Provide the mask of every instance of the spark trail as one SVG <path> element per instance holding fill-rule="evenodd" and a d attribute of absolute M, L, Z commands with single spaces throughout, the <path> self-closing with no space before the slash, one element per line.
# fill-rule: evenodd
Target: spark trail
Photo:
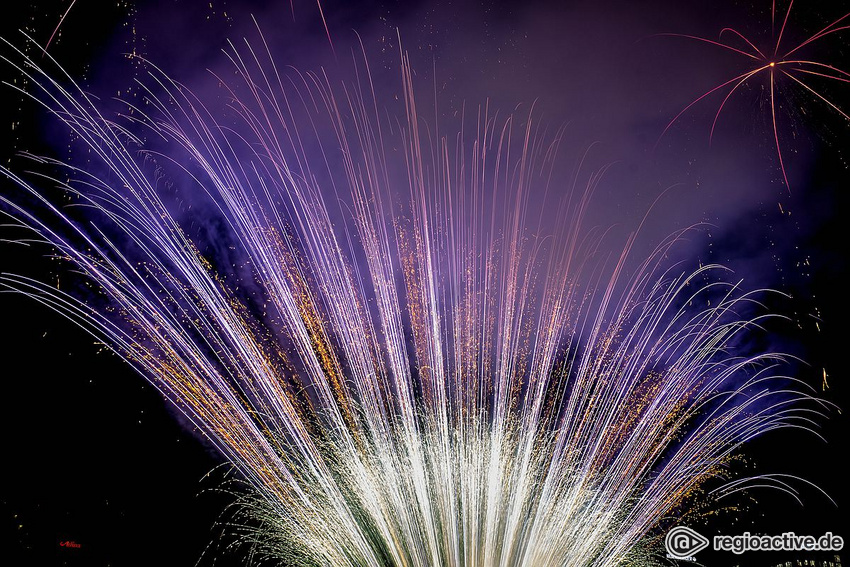
<path fill-rule="evenodd" d="M 375 91 L 367 58 L 357 63 L 357 79 L 336 84 L 323 73 L 281 72 L 263 43 L 228 51 L 239 81 L 227 85 L 238 126 L 211 111 L 193 93 L 151 66 L 145 104 L 128 108 L 123 122 L 105 118 L 98 105 L 64 75 L 58 80 L 20 52 L 7 59 L 38 88 L 33 96 L 69 128 L 89 160 L 87 167 L 34 157 L 45 171 L 62 171 L 32 181 L 4 168 L 3 172 L 28 198 L 0 197 L 7 213 L 51 245 L 97 288 L 97 299 L 78 297 L 22 276 L 2 274 L 0 283 L 60 312 L 104 341 L 198 426 L 255 491 L 251 504 L 263 527 L 246 535 L 259 555 L 304 566 L 579 566 L 651 562 L 645 539 L 746 441 L 775 427 L 806 427 L 822 407 L 791 380 L 775 377 L 779 354 L 736 354 L 735 346 L 761 322 L 754 296 L 720 280 L 718 265 L 683 274 L 663 265 L 676 234 L 630 272 L 634 235 L 610 262 L 599 251 L 600 238 L 580 228 L 600 171 L 583 186 L 567 187 L 547 237 L 544 207 L 532 195 L 547 191 L 561 134 L 545 135 L 531 114 L 500 117 L 483 106 L 449 137 L 420 118 L 408 56 L 400 56 L 401 109 L 394 119 L 383 106 L 386 93 Z M 176 206 L 164 179 L 170 177 L 180 196 L 210 203 L 224 228 L 204 242 L 192 229 L 197 213 Z M 88 212 L 60 206 L 40 189 L 44 184 L 58 186 Z M 204 252 L 212 239 L 229 254 Z"/>

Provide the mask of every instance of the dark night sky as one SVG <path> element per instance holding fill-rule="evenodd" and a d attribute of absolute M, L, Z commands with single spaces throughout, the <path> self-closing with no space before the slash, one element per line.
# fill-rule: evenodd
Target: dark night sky
<path fill-rule="evenodd" d="M 766 42 L 770 41 L 770 1 L 526 1 L 520 6 L 501 1 L 323 2 L 338 61 L 333 59 L 313 1 L 288 2 L 139 0 L 130 4 L 77 0 L 50 51 L 89 90 L 105 99 L 130 86 L 135 70 L 120 54 L 134 49 L 198 92 L 220 97 L 208 71 L 225 72 L 224 41 L 253 35 L 253 13 L 280 61 L 302 68 L 344 69 L 359 32 L 380 81 L 394 81 L 393 70 L 380 72 L 381 62 L 395 59 L 395 27 L 428 87 L 435 86 L 443 113 L 485 100 L 506 111 L 533 103 L 542 122 L 567 125 L 560 158 L 570 166 L 591 144 L 590 167 L 616 162 L 600 189 L 588 219 L 593 224 L 632 227 L 663 190 L 673 187 L 653 209 L 640 241 L 645 251 L 672 231 L 701 221 L 714 225 L 679 248 L 683 259 L 726 264 L 751 288 L 770 287 L 792 296 L 771 306 L 791 319 L 775 329 L 768 347 L 788 350 L 809 362 L 794 371 L 819 387 L 824 368 L 830 378 L 826 399 L 847 407 L 842 328 L 846 274 L 850 124 L 799 88 L 780 91 L 779 128 L 791 190 L 782 185 L 763 83 L 748 84 L 729 103 L 709 144 L 710 126 L 723 95 L 711 97 L 684 115 L 651 151 L 668 121 L 699 94 L 747 69 L 746 60 L 707 44 L 654 34 L 672 31 L 714 38 L 728 24 Z M 69 323 L 21 296 L 0 293 L 0 354 L 3 382 L 2 429 L 7 432 L 0 496 L 0 556 L 19 558 L 21 565 L 194 565 L 212 565 L 216 550 L 200 556 L 218 531 L 214 526 L 228 498 L 214 492 L 219 481 L 202 478 L 221 461 L 197 435 L 186 429 L 149 385 Z M 755 491 L 749 511 L 724 515 L 706 529 L 721 533 L 745 531 L 819 533 L 831 530 L 845 537 L 846 475 L 836 458 L 847 454 L 845 416 L 835 411 L 820 429 L 826 443 L 804 433 L 778 432 L 755 441 L 746 452 L 759 471 L 796 474 L 824 488 L 839 506 L 800 482 L 802 505 L 777 492 Z M 18 151 L 64 155 L 46 119 L 7 88 L 1 96 L 2 160 L 22 165 Z M 44 44 L 69 2 L 23 1 L 0 21 L 0 35 L 20 45 L 16 29 L 25 28 Z M 0 270 L 56 279 L 56 266 L 43 251 L 1 242 L 21 234 L 0 232 Z M 840 5 L 799 0 L 789 21 L 787 41 L 790 45 L 844 14 Z M 850 69 L 849 34 L 836 34 L 806 54 Z M 743 565 L 771 565 L 790 556 L 749 554 Z M 850 101 L 850 87 L 826 91 L 839 106 Z M 706 565 L 732 565 L 728 556 L 706 558 Z M 222 555 L 217 565 L 240 564 L 240 556 Z M 80 542 L 80 550 L 59 548 L 65 539 Z M 12 69 L 3 64 L 0 78 L 13 77 Z"/>

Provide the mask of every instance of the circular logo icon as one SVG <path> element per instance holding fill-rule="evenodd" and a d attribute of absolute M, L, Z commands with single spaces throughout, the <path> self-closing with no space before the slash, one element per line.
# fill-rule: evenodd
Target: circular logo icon
<path fill-rule="evenodd" d="M 709 546 L 709 540 L 697 532 L 687 527 L 682 526 L 678 526 L 669 531 L 665 538 L 665 547 L 669 558 L 678 559 L 687 559 L 691 558 L 698 552 Z"/>

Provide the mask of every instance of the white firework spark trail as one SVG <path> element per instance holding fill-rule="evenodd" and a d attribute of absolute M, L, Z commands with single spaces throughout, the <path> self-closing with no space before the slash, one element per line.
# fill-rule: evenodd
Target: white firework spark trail
<path fill-rule="evenodd" d="M 260 555 L 301 564 L 336 566 L 579 566 L 650 562 L 641 542 L 744 442 L 775 427 L 806 427 L 823 406 L 792 379 L 775 376 L 779 354 L 735 355 L 735 345 L 768 314 L 749 316 L 758 297 L 714 277 L 719 265 L 680 275 L 663 264 L 676 234 L 627 275 L 634 235 L 614 262 L 596 260 L 599 240 L 579 227 L 602 171 L 592 174 L 585 188 L 566 188 L 550 236 L 537 195 L 547 190 L 562 131 L 547 137 L 530 114 L 499 118 L 485 106 L 474 114 L 475 127 L 448 135 L 419 117 L 407 55 L 400 62 L 404 112 L 390 120 L 374 88 L 367 58 L 357 64 L 358 80 L 337 85 L 323 73 L 281 73 L 263 43 L 228 52 L 242 85 L 229 87 L 240 127 L 223 122 L 187 89 L 152 67 L 146 101 L 120 124 L 107 118 L 68 76 L 56 80 L 21 52 L 7 60 L 40 89 L 34 97 L 68 127 L 90 156 L 86 169 L 38 157 L 41 167 L 63 172 L 34 183 L 7 169 L 3 173 L 30 196 L 31 206 L 0 194 L 7 213 L 39 235 L 86 276 L 106 301 L 80 298 L 19 275 L 2 274 L 1 285 L 33 297 L 80 324 L 111 347 L 202 430 L 254 490 L 253 508 L 263 527 L 246 535 Z M 238 266 L 206 258 L 191 232 L 192 212 L 180 214 L 166 200 L 161 171 L 169 169 L 215 204 Z M 41 193 L 45 181 L 59 186 L 92 211 L 85 222 Z"/>

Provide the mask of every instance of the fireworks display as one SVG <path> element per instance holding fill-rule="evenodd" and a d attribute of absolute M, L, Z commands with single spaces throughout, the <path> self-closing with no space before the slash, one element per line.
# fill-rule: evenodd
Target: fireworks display
<path fill-rule="evenodd" d="M 243 554 L 268 564 L 332 566 L 505 566 L 655 565 L 664 563 L 663 533 L 681 521 L 717 513 L 717 499 L 766 483 L 797 496 L 791 476 L 738 474 L 733 463 L 746 443 L 776 429 L 815 430 L 834 409 L 828 397 L 793 372 L 800 365 L 765 338 L 781 317 L 769 308 L 780 293 L 751 286 L 719 263 L 690 259 L 688 240 L 706 229 L 692 219 L 652 246 L 653 201 L 631 207 L 626 235 L 609 228 L 598 208 L 611 165 L 592 165 L 592 147 L 566 175 L 562 164 L 570 128 L 553 128 L 534 107 L 451 101 L 436 78 L 418 75 L 403 33 L 379 41 L 383 54 L 358 36 L 346 61 L 334 36 L 329 6 L 312 6 L 335 66 L 316 70 L 295 68 L 278 54 L 277 41 L 260 17 L 246 40 L 226 44 L 221 64 L 210 65 L 215 98 L 132 47 L 125 59 L 136 81 L 111 101 L 92 95 L 60 66 L 61 24 L 41 49 L 33 39 L 8 41 L 3 51 L 7 88 L 36 103 L 72 141 L 65 157 L 25 154 L 27 167 L 2 166 L 7 185 L 0 198 L 18 242 L 48 244 L 65 284 L 3 270 L 0 285 L 73 321 L 148 380 L 234 469 L 241 495 L 230 531 Z M 760 70 L 771 73 L 770 106 L 774 109 L 773 73 L 808 72 L 822 64 L 788 59 L 789 54 L 728 82 L 733 92 Z M 774 113 L 773 129 L 784 185 L 788 186 Z M 808 41 L 842 30 L 840 18 Z M 77 0 L 60 11 L 63 22 L 82 7 Z M 846 80 L 840 68 L 825 64 L 829 80 Z"/>
<path fill-rule="evenodd" d="M 779 128 L 777 124 L 777 78 L 784 78 L 799 88 L 805 89 L 817 101 L 826 105 L 844 119 L 850 122 L 850 116 L 835 103 L 810 85 L 810 79 L 832 82 L 850 83 L 850 73 L 827 62 L 808 59 L 802 54 L 812 44 L 849 30 L 847 23 L 850 13 L 845 13 L 792 47 L 783 46 L 782 40 L 794 4 L 793 0 L 788 3 L 780 26 L 776 25 L 776 2 L 771 6 L 771 26 L 775 36 L 770 44 L 760 49 L 753 41 L 736 29 L 729 27 L 723 28 L 718 41 L 705 38 L 681 34 L 664 34 L 704 42 L 748 58 L 756 62 L 751 70 L 727 80 L 704 93 L 688 105 L 666 126 L 664 133 L 691 107 L 716 92 L 726 90 L 726 94 L 719 106 L 713 120 L 709 138 L 713 137 L 714 131 L 724 107 L 730 98 L 747 82 L 763 75 L 767 76 L 768 109 L 770 117 L 777 158 L 785 186 L 789 186 L 779 135 Z"/>

